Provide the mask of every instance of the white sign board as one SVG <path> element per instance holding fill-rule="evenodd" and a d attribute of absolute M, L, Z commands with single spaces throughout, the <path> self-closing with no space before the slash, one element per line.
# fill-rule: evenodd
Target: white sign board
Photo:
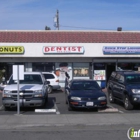
<path fill-rule="evenodd" d="M 44 46 L 43 49 L 43 53 L 46 54 L 83 54 L 84 52 L 84 47 L 82 46 Z"/>
<path fill-rule="evenodd" d="M 13 80 L 18 80 L 18 70 L 19 72 L 19 80 L 24 80 L 24 65 L 13 65 Z M 19 67 L 19 71 L 18 69 Z"/>

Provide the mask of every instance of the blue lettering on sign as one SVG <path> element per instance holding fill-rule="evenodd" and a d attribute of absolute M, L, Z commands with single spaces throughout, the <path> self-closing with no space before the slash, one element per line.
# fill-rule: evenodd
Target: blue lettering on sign
<path fill-rule="evenodd" d="M 140 54 L 140 46 L 136 47 L 138 46 L 131 47 L 133 46 L 125 46 L 127 47 L 123 46 L 104 46 L 103 49 L 103 54 Z"/>

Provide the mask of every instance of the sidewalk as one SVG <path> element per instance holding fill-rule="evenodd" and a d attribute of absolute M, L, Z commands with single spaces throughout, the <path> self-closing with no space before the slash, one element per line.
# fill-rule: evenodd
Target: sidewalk
<path fill-rule="evenodd" d="M 66 115 L 47 114 L 27 115 L 1 115 L 0 118 L 0 129 L 15 129 L 28 127 L 41 126 L 63 126 L 70 125 L 68 126 L 75 125 L 90 125 L 88 126 L 95 125 L 104 125 L 127 124 L 131 125 L 135 124 L 139 124 L 140 116 L 140 114 L 132 114 L 110 113 L 101 113 L 99 114 L 80 114 L 76 115 L 72 114 Z"/>

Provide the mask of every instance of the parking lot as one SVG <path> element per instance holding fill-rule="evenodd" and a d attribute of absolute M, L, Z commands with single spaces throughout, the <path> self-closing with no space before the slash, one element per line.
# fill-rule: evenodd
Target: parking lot
<path fill-rule="evenodd" d="M 132 110 L 125 110 L 122 103 L 119 102 L 119 101 L 112 104 L 108 102 L 107 109 L 103 110 L 91 109 L 77 109 L 73 111 L 68 111 L 68 108 L 66 103 L 65 102 L 65 95 L 63 91 L 56 91 L 58 90 L 54 91 L 50 94 L 49 93 L 49 98 L 47 103 L 44 108 L 21 108 L 20 110 L 20 114 L 47 114 L 45 113 L 50 114 L 94 114 L 101 113 L 99 114 L 106 113 L 140 113 L 140 107 L 135 108 Z M 11 114 L 16 114 L 17 112 L 16 108 L 13 108 L 7 111 L 5 111 L 3 106 L 2 105 L 2 94 L 0 94 L 0 115 Z"/>

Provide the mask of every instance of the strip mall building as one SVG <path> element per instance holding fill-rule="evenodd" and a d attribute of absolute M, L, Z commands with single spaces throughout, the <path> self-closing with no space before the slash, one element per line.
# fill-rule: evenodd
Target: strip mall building
<path fill-rule="evenodd" d="M 106 83 L 112 71 L 117 69 L 130 70 L 137 70 L 140 66 L 140 32 L 135 32 L 113 31 L 56 31 L 46 30 L 44 31 L 0 31 L 0 70 L 5 70 L 5 76 L 7 80 L 12 73 L 12 66 L 19 64 L 24 65 L 25 71 L 54 71 L 58 75 L 60 82 L 61 86 L 64 86 L 64 71 L 68 71 L 71 79 L 82 78 L 92 79 L 97 80 L 100 85 L 102 86 L 106 85 Z"/>

